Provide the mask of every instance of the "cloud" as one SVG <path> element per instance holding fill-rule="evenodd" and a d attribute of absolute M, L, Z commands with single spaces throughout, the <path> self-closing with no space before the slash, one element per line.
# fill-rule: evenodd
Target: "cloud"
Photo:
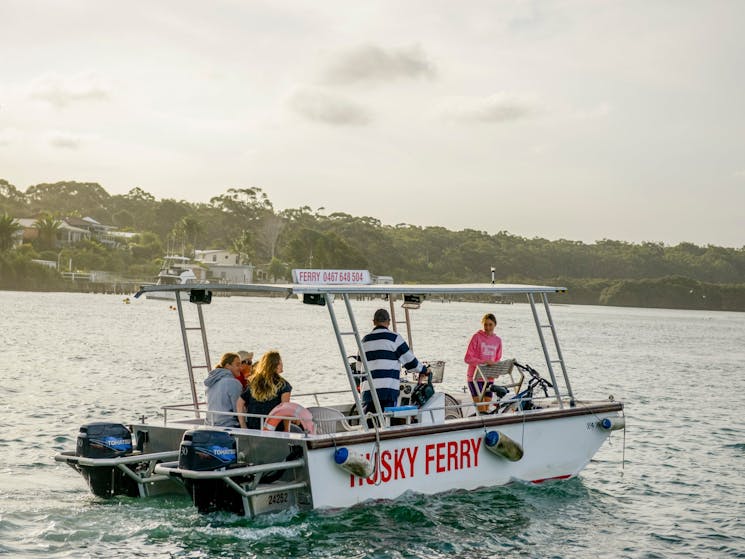
<path fill-rule="evenodd" d="M 572 115 L 573 117 L 582 120 L 586 120 L 606 117 L 612 112 L 612 107 L 606 101 L 596 106 L 577 110 Z"/>
<path fill-rule="evenodd" d="M 0 129 L 0 147 L 4 147 L 10 145 L 15 141 L 16 133 L 15 129 L 9 128 L 4 129 Z"/>
<path fill-rule="evenodd" d="M 532 117 L 542 112 L 542 108 L 532 97 L 511 95 L 503 93 L 498 93 L 487 97 L 477 98 L 458 98 L 447 101 L 442 105 L 441 112 L 446 119 L 465 122 L 472 122 L 497 123 L 520 120 Z"/>
<path fill-rule="evenodd" d="M 325 82 L 333 84 L 344 84 L 360 82 L 386 82 L 402 79 L 435 78 L 436 73 L 433 65 L 419 46 L 395 49 L 386 49 L 372 45 L 363 45 L 339 54 L 325 73 Z"/>
<path fill-rule="evenodd" d="M 83 137 L 73 134 L 56 131 L 48 132 L 46 139 L 48 144 L 55 148 L 76 150 L 83 146 L 84 141 Z"/>
<path fill-rule="evenodd" d="M 97 102 L 110 100 L 110 87 L 94 74 L 80 74 L 66 78 L 55 75 L 47 75 L 34 80 L 30 87 L 30 98 L 49 103 L 56 108 L 64 108 L 74 103 Z"/>
<path fill-rule="evenodd" d="M 320 89 L 303 88 L 296 91 L 289 97 L 288 104 L 296 113 L 310 120 L 336 126 L 346 126 L 350 125 L 357 126 L 368 124 L 372 119 L 371 112 L 366 108 L 358 104 L 330 94 Z"/>

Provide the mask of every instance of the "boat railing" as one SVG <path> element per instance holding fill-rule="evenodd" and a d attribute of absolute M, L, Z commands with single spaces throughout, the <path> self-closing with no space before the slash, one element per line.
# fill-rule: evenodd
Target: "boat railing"
<path fill-rule="evenodd" d="M 517 397 L 514 393 L 511 396 L 502 400 L 497 399 L 487 402 L 491 406 L 501 406 L 498 411 L 493 408 L 486 412 L 478 415 L 490 415 L 508 413 L 521 413 L 528 412 L 533 413 L 542 409 L 562 407 L 556 400 L 554 396 Z M 486 401 L 479 404 L 469 401 L 464 401 L 460 403 L 446 403 L 444 407 L 446 415 L 446 420 L 450 420 L 464 418 L 471 418 L 476 416 L 476 406 L 486 404 Z M 447 416 L 448 412 L 457 410 L 460 414 L 460 417 Z M 570 401 L 569 397 L 564 397 L 562 404 L 567 406 Z"/>
<path fill-rule="evenodd" d="M 320 402 L 333 395 L 347 395 L 348 391 L 335 391 L 331 392 L 298 394 L 293 400 L 303 398 L 312 400 L 316 406 L 307 406 L 311 410 L 328 410 L 333 416 L 327 415 L 319 417 L 313 412 L 313 422 L 316 426 L 316 432 L 320 433 L 326 430 L 322 427 L 332 421 L 338 421 L 345 426 L 343 430 L 356 430 L 365 428 L 365 424 L 381 427 L 378 415 L 369 413 L 364 416 L 352 413 L 355 409 L 351 402 L 325 406 Z M 476 416 L 476 405 L 470 401 L 457 402 L 451 399 L 445 399 L 443 404 L 432 404 L 423 409 L 413 405 L 404 405 L 383 413 L 383 426 L 390 426 L 395 423 L 393 419 L 399 420 L 403 418 L 406 424 L 410 423 L 411 419 L 426 414 L 442 414 L 442 421 L 451 421 L 464 418 L 468 419 Z M 483 415 L 534 413 L 544 409 L 562 407 L 568 403 L 569 398 L 565 396 L 563 404 L 558 404 L 554 396 L 517 397 L 513 394 L 511 398 L 490 401 L 490 405 L 495 406 Z M 163 406 L 164 425 L 190 423 L 197 425 L 210 425 L 203 420 L 194 418 L 193 414 L 196 409 L 192 403 Z M 270 416 L 266 414 L 208 411 L 213 416 L 254 418 L 259 419 L 262 429 Z M 271 414 L 273 419 L 297 421 L 299 417 Z M 173 419 L 174 414 L 192 415 L 185 419 Z M 203 413 L 206 406 L 205 402 L 199 402 L 200 409 Z"/>
<path fill-rule="evenodd" d="M 206 402 L 199 402 L 196 407 L 190 403 L 186 404 L 177 404 L 162 406 L 164 421 L 164 426 L 169 424 L 179 423 L 177 424 L 189 423 L 197 425 L 210 425 L 204 419 L 195 419 L 193 415 L 195 411 L 205 412 L 206 406 Z M 207 411 L 211 416 L 234 417 L 256 418 L 260 420 L 262 429 L 270 414 L 261 414 L 230 412 L 215 411 Z M 305 397 L 312 398 L 317 405 L 321 407 L 319 396 L 325 396 L 335 394 L 347 394 L 347 391 L 339 391 L 337 392 L 327 392 L 322 395 L 316 394 L 299 394 L 296 398 Z M 347 420 L 352 422 L 361 420 L 359 415 L 348 415 L 341 413 Z M 297 420 L 297 417 L 281 416 L 274 413 L 271 417 L 282 420 L 286 419 L 293 420 Z M 189 414 L 192 416 L 185 419 L 174 419 L 173 416 L 177 414 Z M 351 402 L 350 404 L 338 406 L 344 408 L 348 407 L 351 408 Z"/>

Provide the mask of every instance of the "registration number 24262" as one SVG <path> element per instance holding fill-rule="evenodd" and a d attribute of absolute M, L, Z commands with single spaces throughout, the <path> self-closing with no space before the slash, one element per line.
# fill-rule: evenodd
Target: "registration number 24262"
<path fill-rule="evenodd" d="M 278 493 L 267 495 L 268 499 L 267 504 L 270 505 L 276 505 L 287 504 L 289 501 L 289 492 L 280 492 Z"/>

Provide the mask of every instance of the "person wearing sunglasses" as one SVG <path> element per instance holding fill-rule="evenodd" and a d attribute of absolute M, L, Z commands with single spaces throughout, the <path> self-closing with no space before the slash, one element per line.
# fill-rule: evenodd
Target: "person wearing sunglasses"
<path fill-rule="evenodd" d="M 237 352 L 240 358 L 240 374 L 237 378 L 241 383 L 244 389 L 247 387 L 248 381 L 253 371 L 253 352 L 249 352 L 244 350 L 241 350 Z"/>

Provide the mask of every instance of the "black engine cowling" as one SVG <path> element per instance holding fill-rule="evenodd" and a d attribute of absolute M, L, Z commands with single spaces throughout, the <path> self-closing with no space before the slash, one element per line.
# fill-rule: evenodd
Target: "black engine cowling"
<path fill-rule="evenodd" d="M 116 423 L 97 422 L 82 425 L 79 430 L 76 448 L 76 455 L 91 458 L 112 458 L 132 454 L 132 434 L 124 425 Z"/>
<path fill-rule="evenodd" d="M 77 438 L 76 455 L 83 458 L 100 459 L 118 458 L 132 454 L 133 448 L 131 431 L 125 426 L 118 423 L 95 422 L 80 426 Z M 99 497 L 109 498 L 116 495 L 139 496 L 138 484 L 117 467 L 108 465 L 104 466 L 78 464 L 77 468 L 88 484 L 92 492 Z"/>
<path fill-rule="evenodd" d="M 209 471 L 227 467 L 237 462 L 237 449 L 235 439 L 226 431 L 203 429 L 205 430 L 196 430 L 186 431 L 183 436 L 180 449 L 179 468 L 198 471 Z"/>
<path fill-rule="evenodd" d="M 179 469 L 195 471 L 211 471 L 234 467 L 237 463 L 237 446 L 235 440 L 227 431 L 200 429 L 185 432 L 181 443 L 179 461 Z M 220 510 L 243 514 L 244 510 L 241 496 L 221 479 L 194 479 L 184 477 L 183 481 L 193 500 L 200 512 L 207 513 Z"/>

